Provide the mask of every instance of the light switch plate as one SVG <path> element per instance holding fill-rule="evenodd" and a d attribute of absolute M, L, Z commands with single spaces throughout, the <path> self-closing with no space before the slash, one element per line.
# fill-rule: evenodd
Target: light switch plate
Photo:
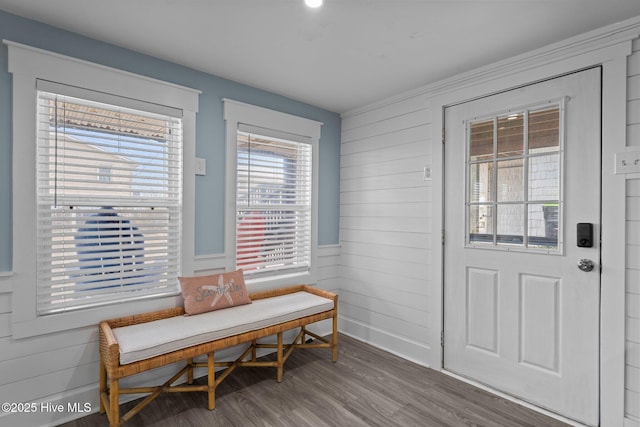
<path fill-rule="evenodd" d="M 430 166 L 425 166 L 423 170 L 423 179 L 426 181 L 430 181 L 432 178 L 432 170 Z"/>
<path fill-rule="evenodd" d="M 202 176 L 206 175 L 206 159 L 202 158 L 196 158 L 195 161 L 195 174 L 198 175 Z"/>

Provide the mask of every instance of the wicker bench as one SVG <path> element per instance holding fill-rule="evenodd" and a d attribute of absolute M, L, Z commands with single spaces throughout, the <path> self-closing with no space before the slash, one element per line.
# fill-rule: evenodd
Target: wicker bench
<path fill-rule="evenodd" d="M 337 314 L 338 298 L 336 294 L 305 285 L 250 294 L 253 303 L 186 317 L 182 307 L 103 321 L 99 326 L 100 356 L 100 412 L 106 413 L 111 426 L 119 426 L 128 420 L 163 392 L 179 392 L 202 391 L 208 393 L 208 407 L 211 411 L 215 407 L 215 389 L 235 368 L 243 366 L 277 368 L 277 381 L 281 383 L 283 376 L 283 364 L 294 349 L 327 348 L 332 350 L 332 361 L 337 362 Z M 123 378 L 166 365 L 186 361 L 185 366 L 160 386 L 121 388 L 119 382 Z M 234 361 L 216 362 L 213 357 L 216 351 L 243 343 L 250 343 L 247 349 Z M 137 405 L 120 418 L 119 397 L 124 394 L 149 394 Z M 326 319 L 333 319 L 332 339 L 326 339 L 307 330 L 305 326 Z M 276 350 L 276 361 L 257 360 L 257 348 L 270 348 Z M 207 367 L 207 385 L 194 384 L 194 371 L 196 367 Z M 301 328 L 290 344 L 283 344 L 283 332 L 296 328 Z M 273 335 L 277 336 L 277 344 L 258 343 L 258 339 Z M 193 358 L 206 354 L 206 361 L 198 362 Z M 186 374 L 186 383 L 173 385 Z"/>

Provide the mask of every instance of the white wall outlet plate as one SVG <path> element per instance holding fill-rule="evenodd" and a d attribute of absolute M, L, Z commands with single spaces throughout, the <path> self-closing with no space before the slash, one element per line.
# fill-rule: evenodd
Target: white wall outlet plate
<path fill-rule="evenodd" d="M 636 149 L 632 150 L 615 153 L 615 174 L 640 173 L 640 149 Z"/>

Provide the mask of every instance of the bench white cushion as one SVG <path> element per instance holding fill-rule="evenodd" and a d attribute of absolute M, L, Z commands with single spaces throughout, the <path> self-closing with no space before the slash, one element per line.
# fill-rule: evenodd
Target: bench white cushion
<path fill-rule="evenodd" d="M 113 332 L 118 342 L 120 351 L 120 364 L 127 364 L 223 338 L 271 326 L 333 309 L 333 300 L 302 291 L 274 297 L 256 300 L 250 304 L 189 316 L 178 316 L 130 326 L 114 328 Z"/>

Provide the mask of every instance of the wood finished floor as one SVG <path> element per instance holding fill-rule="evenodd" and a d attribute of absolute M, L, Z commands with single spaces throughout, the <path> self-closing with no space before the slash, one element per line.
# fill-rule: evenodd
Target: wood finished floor
<path fill-rule="evenodd" d="M 417 365 L 354 339 L 340 335 L 338 363 L 332 364 L 328 350 L 300 350 L 293 353 L 285 365 L 283 382 L 279 384 L 275 381 L 275 369 L 242 368 L 235 371 L 217 388 L 216 409 L 212 411 L 206 410 L 207 400 L 205 392 L 163 394 L 130 420 L 124 426 L 290 426 L 294 427 L 339 426 L 510 426 L 567 426 L 565 424 L 440 373 Z M 91 427 L 108 425 L 105 415 L 93 414 L 63 425 L 67 427 Z M 129 409 L 133 403 L 121 404 L 121 414 Z"/>

